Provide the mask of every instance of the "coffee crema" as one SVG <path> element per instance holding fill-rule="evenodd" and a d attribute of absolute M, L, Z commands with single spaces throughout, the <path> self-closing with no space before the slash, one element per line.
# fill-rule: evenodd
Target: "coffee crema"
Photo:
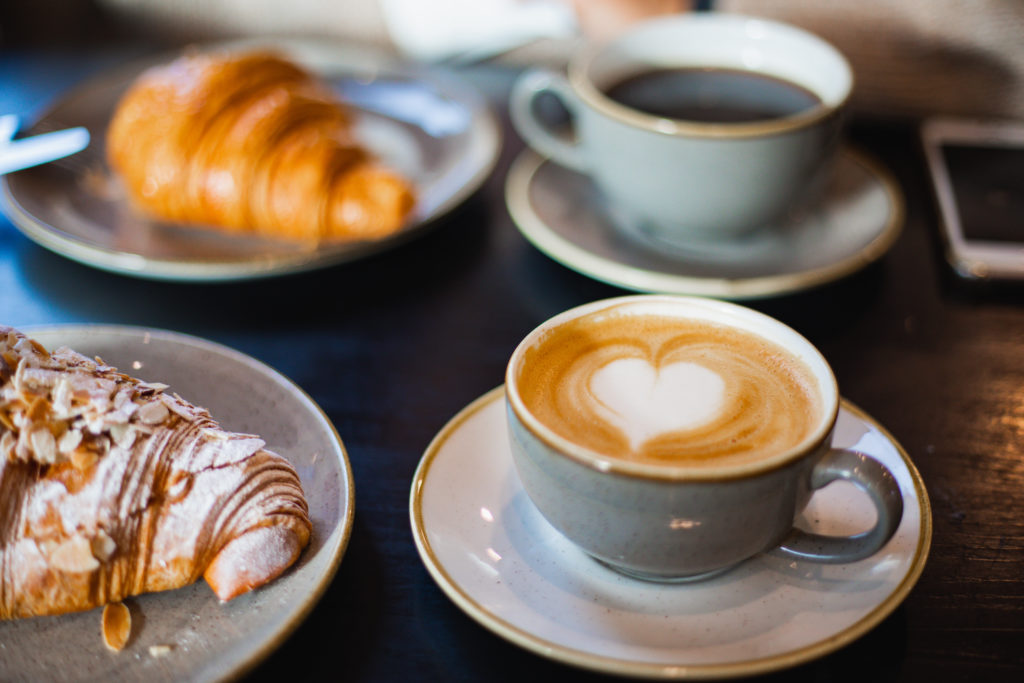
<path fill-rule="evenodd" d="M 775 343 L 752 333 L 714 323 L 666 315 L 600 311 L 567 322 L 548 332 L 524 353 L 516 377 L 518 392 L 527 410 L 552 431 L 573 443 L 612 458 L 647 464 L 685 464 L 742 465 L 770 458 L 800 444 L 821 421 L 822 399 L 814 374 L 803 362 Z"/>
<path fill-rule="evenodd" d="M 813 92 L 797 84 L 767 75 L 734 69 L 685 67 L 654 69 L 633 74 L 614 83 L 604 90 L 607 97 L 623 105 L 651 115 L 678 120 L 705 123 L 747 123 L 772 120 L 799 114 L 821 104 L 821 99 Z"/>

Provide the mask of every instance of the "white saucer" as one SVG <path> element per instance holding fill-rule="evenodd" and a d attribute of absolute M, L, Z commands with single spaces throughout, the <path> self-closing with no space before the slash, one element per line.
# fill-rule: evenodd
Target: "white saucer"
<path fill-rule="evenodd" d="M 626 232 L 615 228 L 614 214 L 589 178 L 526 150 L 515 160 L 506 180 L 506 202 L 511 215 L 525 237 L 542 252 L 566 266 L 595 279 L 634 291 L 699 295 L 740 300 L 785 294 L 830 282 L 850 274 L 878 259 L 892 246 L 902 227 L 904 214 L 902 194 L 896 182 L 885 169 L 862 154 L 843 147 L 819 200 L 793 212 L 786 220 L 786 224 L 772 231 L 760 230 L 742 241 L 726 246 L 683 247 L 659 241 L 640 230 Z"/>
<path fill-rule="evenodd" d="M 626 578 L 588 558 L 548 525 L 520 488 L 508 448 L 503 388 L 499 387 L 473 402 L 449 422 L 427 448 L 413 481 L 409 510 L 415 539 L 422 560 L 443 591 L 466 613 L 491 631 L 534 653 L 580 667 L 610 673 L 657 678 L 706 678 L 755 674 L 793 666 L 841 648 L 877 625 L 901 603 L 921 574 L 928 552 L 932 530 L 930 505 L 921 478 L 903 448 L 867 415 L 844 400 L 836 432 L 835 445 L 856 447 L 883 462 L 894 474 L 904 492 L 904 517 L 893 539 L 874 557 L 852 564 L 824 565 L 761 554 L 723 575 L 695 584 L 672 585 L 648 583 Z M 865 497 L 847 483 L 835 483 L 817 493 L 802 516 L 801 525 L 820 533 L 847 534 L 870 525 L 875 511 Z"/>

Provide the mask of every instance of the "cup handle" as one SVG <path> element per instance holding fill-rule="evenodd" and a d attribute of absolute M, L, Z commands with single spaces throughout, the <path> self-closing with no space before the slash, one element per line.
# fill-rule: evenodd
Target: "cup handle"
<path fill-rule="evenodd" d="M 541 94 L 548 93 L 556 97 L 568 111 L 572 118 L 576 119 L 579 101 L 565 77 L 555 72 L 544 69 L 532 69 L 525 72 L 516 81 L 510 94 L 510 112 L 511 120 L 515 128 L 531 147 L 560 164 L 578 171 L 585 172 L 587 165 L 579 142 L 569 141 L 568 136 L 560 135 L 538 120 L 534 113 L 533 104 Z"/>
<path fill-rule="evenodd" d="M 876 509 L 877 515 L 875 526 L 870 530 L 853 536 L 829 536 L 811 533 L 794 528 L 775 551 L 784 555 L 801 559 L 827 563 L 844 563 L 857 561 L 873 555 L 886 544 L 895 532 L 902 518 L 903 508 L 902 496 L 896 481 L 891 472 L 877 461 L 859 452 L 843 449 L 833 449 L 816 464 L 811 473 L 810 484 L 812 490 L 818 490 L 834 480 L 849 480 L 870 497 Z"/>

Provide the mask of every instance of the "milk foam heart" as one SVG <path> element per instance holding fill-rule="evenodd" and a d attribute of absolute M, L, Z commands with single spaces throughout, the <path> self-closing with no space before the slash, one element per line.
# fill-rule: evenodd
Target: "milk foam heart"
<path fill-rule="evenodd" d="M 699 426 L 713 419 L 720 411 L 724 400 L 725 382 L 716 372 L 694 362 L 682 361 L 656 368 L 648 360 L 640 358 L 619 358 L 608 363 L 594 372 L 589 383 L 590 392 L 600 404 L 602 417 L 621 431 L 629 440 L 631 448 L 636 450 L 649 440 L 662 434 Z"/>
<path fill-rule="evenodd" d="M 612 459 L 655 465 L 719 465 L 751 462 L 780 454 L 802 442 L 820 420 L 821 396 L 812 370 L 780 345 L 751 332 L 727 325 L 652 312 L 640 314 L 603 310 L 561 323 L 523 347 L 522 359 L 512 370 L 511 381 L 527 409 L 545 427 L 574 444 Z"/>

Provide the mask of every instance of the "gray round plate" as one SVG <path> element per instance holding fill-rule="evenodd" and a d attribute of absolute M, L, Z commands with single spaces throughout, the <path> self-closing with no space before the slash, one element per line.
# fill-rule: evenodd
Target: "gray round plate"
<path fill-rule="evenodd" d="M 99 355 L 104 361 L 145 380 L 162 382 L 186 399 L 204 407 L 227 429 L 261 435 L 270 449 L 287 458 L 298 471 L 309 506 L 314 534 L 295 566 L 270 584 L 222 605 L 203 580 L 178 590 L 148 594 L 127 600 L 133 623 L 131 640 L 121 652 L 107 651 L 101 636 L 101 609 L 59 616 L 0 621 L 0 681 L 82 681 L 86 680 L 213 681 L 236 677 L 263 659 L 299 625 L 334 577 L 350 536 L 355 507 L 351 470 L 344 446 L 328 418 L 301 389 L 272 369 L 246 355 L 202 339 L 164 331 L 112 326 L 57 326 L 22 330 L 51 349 L 65 344 L 89 356 Z M 152 646 L 170 646 L 166 654 L 151 654 Z"/>
<path fill-rule="evenodd" d="M 365 49 L 313 41 L 278 41 L 269 44 L 326 78 L 357 114 L 357 134 L 381 159 L 413 181 L 418 200 L 407 227 L 382 240 L 311 246 L 270 239 L 244 236 L 146 219 L 130 209 L 104 158 L 106 128 L 121 93 L 144 68 L 175 58 L 166 54 L 131 64 L 88 81 L 64 96 L 38 120 L 29 133 L 82 125 L 91 132 L 89 148 L 67 159 L 0 177 L 8 217 L 26 236 L 54 252 L 98 268 L 151 279 L 194 281 L 237 280 L 303 271 L 355 260 L 393 247 L 419 234 L 467 198 L 490 175 L 501 143 L 500 129 L 485 101 L 474 89 L 440 70 L 413 66 Z M 243 48 L 269 45 L 251 41 L 227 46 Z"/>

